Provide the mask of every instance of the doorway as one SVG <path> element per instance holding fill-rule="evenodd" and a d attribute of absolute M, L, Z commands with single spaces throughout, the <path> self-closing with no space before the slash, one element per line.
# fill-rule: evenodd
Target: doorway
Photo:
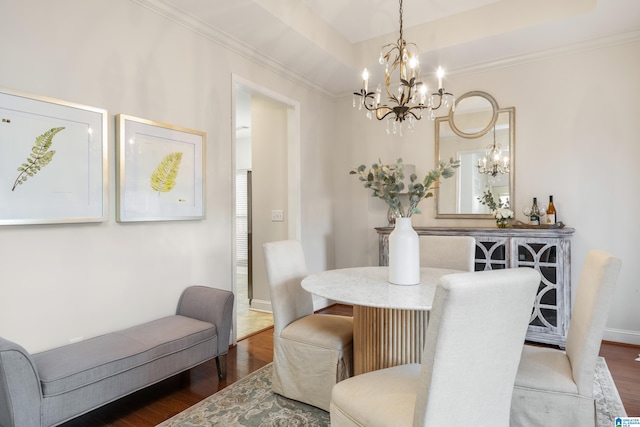
<path fill-rule="evenodd" d="M 235 192 L 234 219 L 233 277 L 235 300 L 235 311 L 233 333 L 233 342 L 273 325 L 273 319 L 262 253 L 262 244 L 269 241 L 288 239 L 299 239 L 299 202 L 300 198 L 299 149 L 299 108 L 297 103 L 233 75 L 233 121 L 235 130 L 232 150 L 235 168 L 233 183 Z"/>

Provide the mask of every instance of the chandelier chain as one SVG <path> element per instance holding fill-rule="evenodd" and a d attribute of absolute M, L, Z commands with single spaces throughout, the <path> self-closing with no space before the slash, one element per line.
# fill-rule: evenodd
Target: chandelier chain
<path fill-rule="evenodd" d="M 399 34 L 398 45 L 401 46 L 404 44 L 403 33 L 403 1 L 399 0 L 399 29 L 400 27 Z"/>

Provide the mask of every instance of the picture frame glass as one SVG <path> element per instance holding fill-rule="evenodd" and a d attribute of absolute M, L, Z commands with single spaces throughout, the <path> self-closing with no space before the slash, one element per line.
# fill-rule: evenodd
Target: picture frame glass
<path fill-rule="evenodd" d="M 119 114 L 117 118 L 119 139 L 118 144 L 118 221 L 124 222 L 131 221 L 195 220 L 204 218 L 204 155 L 205 133 L 175 126 Z"/>
<path fill-rule="evenodd" d="M 0 91 L 0 225 L 15 225 L 105 221 L 107 217 L 107 173 L 106 110 L 70 103 L 64 101 L 7 91 Z"/>

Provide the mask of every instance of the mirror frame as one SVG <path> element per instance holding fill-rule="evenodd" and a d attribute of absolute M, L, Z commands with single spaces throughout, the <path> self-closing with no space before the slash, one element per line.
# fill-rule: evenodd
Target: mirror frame
<path fill-rule="evenodd" d="M 481 91 L 471 91 L 460 96 L 456 101 L 456 106 L 463 100 L 473 96 L 477 96 L 486 99 L 491 105 L 493 109 L 493 115 L 488 125 L 483 129 L 477 132 L 471 133 L 466 133 L 460 130 L 455 124 L 454 118 L 455 110 L 451 110 L 448 116 L 438 117 L 435 120 L 434 133 L 435 131 L 435 166 L 437 169 L 440 158 L 440 129 L 442 123 L 448 123 L 453 132 L 461 138 L 470 139 L 475 139 L 483 136 L 488 133 L 492 129 L 501 113 L 507 113 L 509 126 L 509 161 L 510 165 L 509 182 L 509 197 L 511 209 L 515 212 L 516 201 L 515 198 L 515 107 L 499 108 L 495 99 L 488 93 Z M 435 219 L 488 219 L 495 220 L 492 214 L 456 213 L 441 213 L 439 207 L 439 187 L 434 193 Z"/>

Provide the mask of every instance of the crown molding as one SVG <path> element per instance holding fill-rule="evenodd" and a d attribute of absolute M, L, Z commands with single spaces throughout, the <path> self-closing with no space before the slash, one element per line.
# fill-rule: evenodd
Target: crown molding
<path fill-rule="evenodd" d="M 188 29 L 198 35 L 229 50 L 250 61 L 290 81 L 331 98 L 336 98 L 335 94 L 315 83 L 309 80 L 301 74 L 268 57 L 257 50 L 246 44 L 234 37 L 209 25 L 162 0 L 130 0 L 133 2 Z"/>
<path fill-rule="evenodd" d="M 516 55 L 460 67 L 448 70 L 448 75 L 466 75 L 514 66 L 554 57 L 574 54 L 608 47 L 616 45 L 640 41 L 640 29 L 633 31 L 611 35 L 599 38 L 561 46 L 529 53 Z"/>
<path fill-rule="evenodd" d="M 480 73 L 504 68 L 511 67 L 555 57 L 574 54 L 613 46 L 623 44 L 636 42 L 640 41 L 640 29 L 612 35 L 557 47 L 528 53 L 509 56 L 497 59 L 493 59 L 483 62 L 451 68 L 447 70 L 447 75 L 452 76 L 462 76 Z M 351 92 L 340 93 L 341 98 L 353 96 Z"/>
<path fill-rule="evenodd" d="M 333 99 L 351 96 L 351 92 L 345 93 L 335 93 L 311 81 L 303 75 L 276 61 L 227 33 L 221 31 L 182 11 L 163 0 L 130 0 L 133 2 L 184 27 L 208 40 L 221 46 L 289 81 Z M 640 29 L 599 38 L 523 54 L 519 54 L 452 68 L 447 70 L 447 74 L 451 76 L 461 76 L 505 68 L 559 56 L 573 54 L 612 46 L 620 44 L 635 42 L 640 40 Z"/>

